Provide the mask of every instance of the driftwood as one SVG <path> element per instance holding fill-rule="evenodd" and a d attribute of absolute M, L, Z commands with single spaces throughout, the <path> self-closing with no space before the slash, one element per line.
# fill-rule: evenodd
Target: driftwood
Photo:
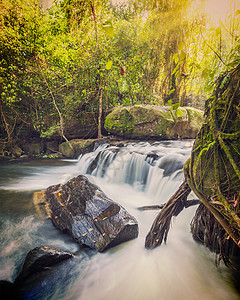
<path fill-rule="evenodd" d="M 158 205 L 153 205 L 138 207 L 137 209 L 141 211 L 152 210 L 159 210 L 163 208 L 166 204 L 166 203 Z M 191 199 L 193 200 L 189 200 L 185 202 L 184 207 L 186 208 L 197 205 L 201 203 L 200 200 L 196 199 Z"/>
<path fill-rule="evenodd" d="M 168 233 L 170 228 L 172 216 L 177 216 L 186 206 L 187 202 L 187 198 L 190 192 L 191 192 L 191 188 L 190 188 L 185 180 L 181 185 L 177 191 L 169 200 L 165 205 L 161 211 L 157 216 L 146 238 L 145 245 L 146 248 L 152 249 L 156 247 L 161 245 L 162 241 L 166 242 Z"/>

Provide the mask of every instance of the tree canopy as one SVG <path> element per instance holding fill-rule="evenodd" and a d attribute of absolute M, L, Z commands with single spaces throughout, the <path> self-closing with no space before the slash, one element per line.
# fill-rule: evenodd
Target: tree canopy
<path fill-rule="evenodd" d="M 102 107 L 104 111 L 116 105 L 132 105 L 139 104 L 172 105 L 173 109 L 187 105 L 202 108 L 213 87 L 213 83 L 219 75 L 239 64 L 240 60 L 239 18 L 240 12 L 235 1 L 228 1 L 228 11 L 218 21 L 211 19 L 206 8 L 210 1 L 184 0 L 134 0 L 122 2 L 103 0 L 69 0 L 55 1 L 49 9 L 44 11 L 37 0 L 3 0 L 0 5 L 0 111 L 1 115 L 0 136 L 2 142 L 11 144 L 16 139 L 23 127 L 32 128 L 42 137 L 51 137 L 54 133 L 62 130 L 65 123 L 77 113 L 90 111 L 98 113 Z"/>

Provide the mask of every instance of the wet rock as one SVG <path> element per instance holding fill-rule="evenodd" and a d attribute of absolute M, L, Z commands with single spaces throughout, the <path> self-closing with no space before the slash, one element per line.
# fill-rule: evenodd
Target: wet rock
<path fill-rule="evenodd" d="M 8 281 L 2 280 L 0 282 L 0 299 L 3 300 L 13 299 L 16 300 L 29 299 L 30 295 L 34 295 L 39 297 L 33 299 L 43 299 L 38 294 L 44 289 L 41 287 L 41 283 L 44 287 L 44 278 L 47 277 L 52 268 L 55 267 L 62 262 L 75 256 L 74 254 L 56 248 L 50 247 L 37 247 L 29 252 L 26 258 L 21 272 L 13 283 Z M 47 287 L 47 290 L 51 289 L 51 287 Z M 51 274 L 52 277 L 54 274 Z"/>
<path fill-rule="evenodd" d="M 44 271 L 57 264 L 68 259 L 73 258 L 74 254 L 56 248 L 50 247 L 36 247 L 28 253 L 26 258 L 21 272 L 14 282 L 15 284 L 39 272 L 40 272 Z"/>
<path fill-rule="evenodd" d="M 65 185 L 57 185 L 49 187 L 46 191 L 46 197 L 51 214 L 51 218 L 54 225 L 61 230 L 70 234 L 79 244 L 84 245 L 101 252 L 109 248 L 137 237 L 138 235 L 138 225 L 136 219 L 132 216 L 121 206 L 114 202 L 103 193 L 100 188 L 90 182 L 85 176 L 79 175 L 79 176 L 70 180 Z"/>
<path fill-rule="evenodd" d="M 0 298 L 1 300 L 14 299 L 21 299 L 18 296 L 18 292 L 15 287 L 14 284 L 8 281 L 2 280 L 0 280 Z"/>
<path fill-rule="evenodd" d="M 171 176 L 175 171 L 180 170 L 183 168 L 185 160 L 183 155 L 173 155 L 169 154 L 171 155 L 167 155 L 162 158 L 161 159 L 159 163 L 158 167 L 164 170 L 163 172 L 163 176 Z"/>

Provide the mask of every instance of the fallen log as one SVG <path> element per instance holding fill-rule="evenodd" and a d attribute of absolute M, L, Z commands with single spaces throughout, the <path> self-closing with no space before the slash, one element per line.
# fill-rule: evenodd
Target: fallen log
<path fill-rule="evenodd" d="M 187 198 L 192 189 L 188 185 L 188 184 L 185 180 L 176 192 L 169 200 L 164 206 L 155 219 L 151 228 L 149 232 L 146 237 L 145 244 L 145 248 L 152 249 L 156 247 L 161 245 L 162 241 L 166 242 L 171 223 L 172 216 L 177 216 L 186 206 Z"/>

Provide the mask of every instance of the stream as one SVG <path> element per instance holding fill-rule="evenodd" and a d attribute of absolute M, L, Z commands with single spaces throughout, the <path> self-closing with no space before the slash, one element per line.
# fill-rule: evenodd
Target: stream
<path fill-rule="evenodd" d="M 1 162 L 0 179 L 0 280 L 8 280 L 13 282 L 19 273 L 28 251 L 38 246 L 50 246 L 77 253 L 77 257 L 51 269 L 32 281 L 29 285 L 26 299 L 118 300 L 197 299 L 209 300 L 214 299 L 234 300 L 240 297 L 233 284 L 230 271 L 221 262 L 220 269 L 215 266 L 215 255 L 206 248 L 194 241 L 190 232 L 190 223 L 197 207 L 191 207 L 184 210 L 178 217 L 173 220 L 167 243 L 153 250 L 147 250 L 144 246 L 146 236 L 158 212 L 153 210 L 141 211 L 137 208 L 142 206 L 165 203 L 183 181 L 183 173 L 182 168 L 185 162 L 190 155 L 193 141 L 138 142 L 124 143 L 114 146 L 103 144 L 97 146 L 94 152 L 88 153 L 75 160 L 66 159 L 58 160 L 41 160 Z M 79 174 L 86 174 L 90 181 L 98 185 L 108 197 L 119 203 L 131 214 L 137 219 L 139 226 L 139 234 L 138 238 L 110 249 L 103 253 L 99 253 L 87 248 L 82 249 L 67 235 L 55 228 L 45 214 L 34 206 L 33 199 L 33 193 L 54 184 L 62 183 Z M 194 195 L 190 194 L 189 199 L 194 199 Z"/>

